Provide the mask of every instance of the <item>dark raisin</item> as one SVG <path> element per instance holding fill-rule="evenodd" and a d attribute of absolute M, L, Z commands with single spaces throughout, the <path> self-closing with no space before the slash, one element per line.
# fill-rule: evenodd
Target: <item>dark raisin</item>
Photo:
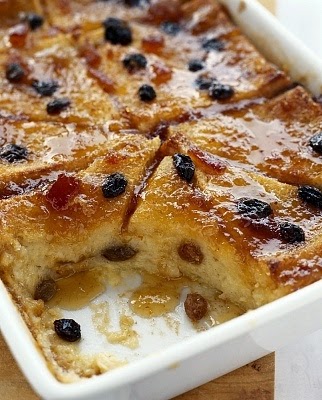
<path fill-rule="evenodd" d="M 44 21 L 44 18 L 40 15 L 33 13 L 27 13 L 23 15 L 22 20 L 27 22 L 31 30 L 33 30 L 33 31 L 39 28 L 43 25 Z"/>
<path fill-rule="evenodd" d="M 203 69 L 204 67 L 205 66 L 203 61 L 199 59 L 193 59 L 189 61 L 188 66 L 189 71 L 194 72 L 196 72 Z"/>
<path fill-rule="evenodd" d="M 197 265 L 201 264 L 204 258 L 203 254 L 199 246 L 191 242 L 186 242 L 181 244 L 178 248 L 178 253 L 181 259 L 188 262 L 192 264 L 197 264 Z"/>
<path fill-rule="evenodd" d="M 209 90 L 209 89 L 215 80 L 216 79 L 205 77 L 199 77 L 195 80 L 195 84 L 199 90 Z"/>
<path fill-rule="evenodd" d="M 146 68 L 147 64 L 147 60 L 145 56 L 139 53 L 133 53 L 125 56 L 123 60 L 123 64 L 126 69 L 130 72 L 134 72 L 138 70 Z"/>
<path fill-rule="evenodd" d="M 149 0 L 124 0 L 124 4 L 130 7 L 136 7 L 143 6 L 149 3 Z"/>
<path fill-rule="evenodd" d="M 208 51 L 223 51 L 225 47 L 224 42 L 219 39 L 215 38 L 212 38 L 208 39 L 204 39 L 202 42 L 202 48 Z"/>
<path fill-rule="evenodd" d="M 188 182 L 191 182 L 193 178 L 195 170 L 195 167 L 193 162 L 191 158 L 187 155 L 177 153 L 173 155 L 173 163 L 180 177 Z"/>
<path fill-rule="evenodd" d="M 254 219 L 267 217 L 273 213 L 271 206 L 267 203 L 263 201 L 256 199 L 242 198 L 238 200 L 237 205 L 238 212 L 242 215 L 246 217 Z"/>
<path fill-rule="evenodd" d="M 72 319 L 60 319 L 54 321 L 54 327 L 55 331 L 60 338 L 66 341 L 73 342 L 78 341 L 81 337 L 81 328 L 79 324 Z"/>
<path fill-rule="evenodd" d="M 302 228 L 295 224 L 293 224 L 288 222 L 284 222 L 279 224 L 279 234 L 281 239 L 286 242 L 291 244 L 298 243 L 305 241 L 305 234 Z"/>
<path fill-rule="evenodd" d="M 130 246 L 128 245 L 121 245 L 119 246 L 112 246 L 104 250 L 102 254 L 107 260 L 112 261 L 125 261 L 130 259 L 134 257 L 137 253 L 137 251 Z"/>
<path fill-rule="evenodd" d="M 6 70 L 6 78 L 11 82 L 16 83 L 21 82 L 24 77 L 25 77 L 25 71 L 21 65 L 17 63 L 11 63 L 7 65 Z"/>
<path fill-rule="evenodd" d="M 312 148 L 312 149 L 320 154 L 322 154 L 322 132 L 321 132 L 310 138 L 309 144 Z"/>
<path fill-rule="evenodd" d="M 140 87 L 138 92 L 139 96 L 142 101 L 147 102 L 154 100 L 156 97 L 156 93 L 154 89 L 151 85 L 145 84 Z"/>
<path fill-rule="evenodd" d="M 181 28 L 179 24 L 175 22 L 168 21 L 164 21 L 160 26 L 163 31 L 164 32 L 169 35 L 174 36 L 178 34 L 180 32 Z"/>
<path fill-rule="evenodd" d="M 47 96 L 51 96 L 55 93 L 59 86 L 57 82 L 55 81 L 39 81 L 37 80 L 32 83 L 32 87 L 34 88 L 37 93 L 44 97 Z"/>
<path fill-rule="evenodd" d="M 234 94 L 235 93 L 234 89 L 230 85 L 222 84 L 218 82 L 212 82 L 211 86 L 209 88 L 209 95 L 212 99 L 219 100 L 225 100 L 231 98 Z"/>
<path fill-rule="evenodd" d="M 107 18 L 103 23 L 105 30 L 105 40 L 113 44 L 119 44 L 124 46 L 129 45 L 132 41 L 132 33 L 130 28 L 126 22 L 122 20 L 115 18 Z"/>
<path fill-rule="evenodd" d="M 206 299 L 204 297 L 197 293 L 190 293 L 192 294 L 188 294 L 184 304 L 185 311 L 188 317 L 193 321 L 198 321 L 202 319 L 206 314 L 208 310 L 208 303 Z"/>
<path fill-rule="evenodd" d="M 42 281 L 41 281 L 36 287 L 34 295 L 34 299 L 37 300 L 43 300 L 44 302 L 48 302 L 55 294 L 57 290 L 57 286 L 56 282 L 52 279 L 46 279 Z"/>
<path fill-rule="evenodd" d="M 322 209 L 322 192 L 320 189 L 310 186 L 300 186 L 298 190 L 298 194 L 301 200 L 302 200 L 311 205 L 318 207 L 318 208 Z"/>
<path fill-rule="evenodd" d="M 126 187 L 128 182 L 124 175 L 120 173 L 117 172 L 107 176 L 104 181 L 102 185 L 102 189 L 103 195 L 106 198 L 113 198 L 118 196 L 125 192 Z"/>
<path fill-rule="evenodd" d="M 23 146 L 15 144 L 7 144 L 0 148 L 0 159 L 4 160 L 10 163 L 18 162 L 19 161 L 26 160 L 28 156 L 28 152 L 26 148 Z"/>
<path fill-rule="evenodd" d="M 51 115 L 58 114 L 62 111 L 69 107 L 71 103 L 69 99 L 65 98 L 58 98 L 60 99 L 55 99 L 51 101 L 47 104 L 47 113 Z"/>

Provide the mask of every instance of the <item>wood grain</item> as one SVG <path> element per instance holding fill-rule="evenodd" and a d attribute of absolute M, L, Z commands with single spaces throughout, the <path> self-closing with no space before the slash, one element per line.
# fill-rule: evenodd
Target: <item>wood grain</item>
<path fill-rule="evenodd" d="M 251 400 L 274 400 L 274 380 L 275 358 L 273 353 L 265 357 L 236 370 L 207 384 L 193 390 L 183 395 L 177 397 L 173 400 Z"/>

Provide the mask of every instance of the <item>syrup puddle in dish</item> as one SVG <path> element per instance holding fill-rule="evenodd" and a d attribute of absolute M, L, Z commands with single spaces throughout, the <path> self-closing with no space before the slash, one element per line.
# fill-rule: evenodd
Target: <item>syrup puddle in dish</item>
<path fill-rule="evenodd" d="M 102 282 L 101 277 L 97 270 L 90 270 L 88 271 L 78 272 L 66 278 L 61 278 L 56 281 L 57 291 L 51 300 L 46 305 L 50 307 L 58 307 L 67 310 L 75 310 L 80 309 L 88 305 L 93 300 L 105 291 L 105 286 Z"/>
<path fill-rule="evenodd" d="M 125 299 L 128 306 L 128 311 L 135 316 L 146 319 L 151 319 L 161 317 L 165 318 L 169 322 L 170 314 L 175 313 L 183 314 L 186 319 L 189 318 L 185 315 L 184 306 L 184 302 L 187 294 L 195 292 L 201 294 L 207 301 L 209 306 L 208 311 L 204 318 L 197 322 L 190 321 L 198 331 L 208 329 L 242 314 L 244 311 L 234 304 L 221 298 L 220 292 L 203 286 L 196 282 L 184 277 L 168 279 L 142 272 L 139 276 L 139 282 L 132 288 L 128 288 L 117 296 L 121 298 Z M 48 308 L 57 308 L 71 311 L 82 309 L 91 305 L 92 302 L 106 291 L 109 292 L 108 286 L 117 286 L 122 284 L 122 279 L 114 284 L 105 276 L 104 272 L 100 267 L 89 270 L 75 273 L 70 276 L 56 280 L 57 287 L 57 291 L 51 300 L 46 304 Z M 118 307 L 110 302 L 109 307 Z M 124 275 L 134 275 L 129 272 Z"/>

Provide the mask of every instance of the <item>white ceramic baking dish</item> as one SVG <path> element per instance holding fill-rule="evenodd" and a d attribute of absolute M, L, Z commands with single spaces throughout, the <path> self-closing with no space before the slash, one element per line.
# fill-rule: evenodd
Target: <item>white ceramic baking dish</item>
<path fill-rule="evenodd" d="M 152 400 L 169 399 L 265 355 L 309 333 L 322 327 L 322 280 L 272 303 L 204 332 L 193 335 L 187 324 L 176 340 L 159 338 L 152 340 L 139 355 L 132 360 L 129 364 L 97 377 L 71 384 L 64 384 L 57 381 L 47 368 L 46 363 L 4 285 L 0 281 L 0 300 L 1 304 L 0 323 L 1 330 L 15 358 L 36 392 L 44 399 L 53 400 L 71 399 L 78 400 Z M 322 94 L 322 62 L 286 30 L 261 6 L 254 0 L 222 0 L 242 29 L 266 56 L 289 71 L 294 80 L 301 82 L 315 95 Z"/>

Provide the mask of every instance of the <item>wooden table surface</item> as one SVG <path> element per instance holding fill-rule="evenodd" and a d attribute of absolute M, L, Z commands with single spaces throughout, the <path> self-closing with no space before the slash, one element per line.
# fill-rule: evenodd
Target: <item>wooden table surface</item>
<path fill-rule="evenodd" d="M 274 355 L 272 354 L 220 378 L 176 398 L 175 400 L 214 400 L 215 398 L 219 400 L 274 400 Z M 1 335 L 0 336 L 0 399 L 11 400 L 39 400 L 39 398 L 33 391 L 25 379 L 11 355 Z M 274 11 L 276 0 L 260 0 L 264 5 L 272 11 Z"/>

